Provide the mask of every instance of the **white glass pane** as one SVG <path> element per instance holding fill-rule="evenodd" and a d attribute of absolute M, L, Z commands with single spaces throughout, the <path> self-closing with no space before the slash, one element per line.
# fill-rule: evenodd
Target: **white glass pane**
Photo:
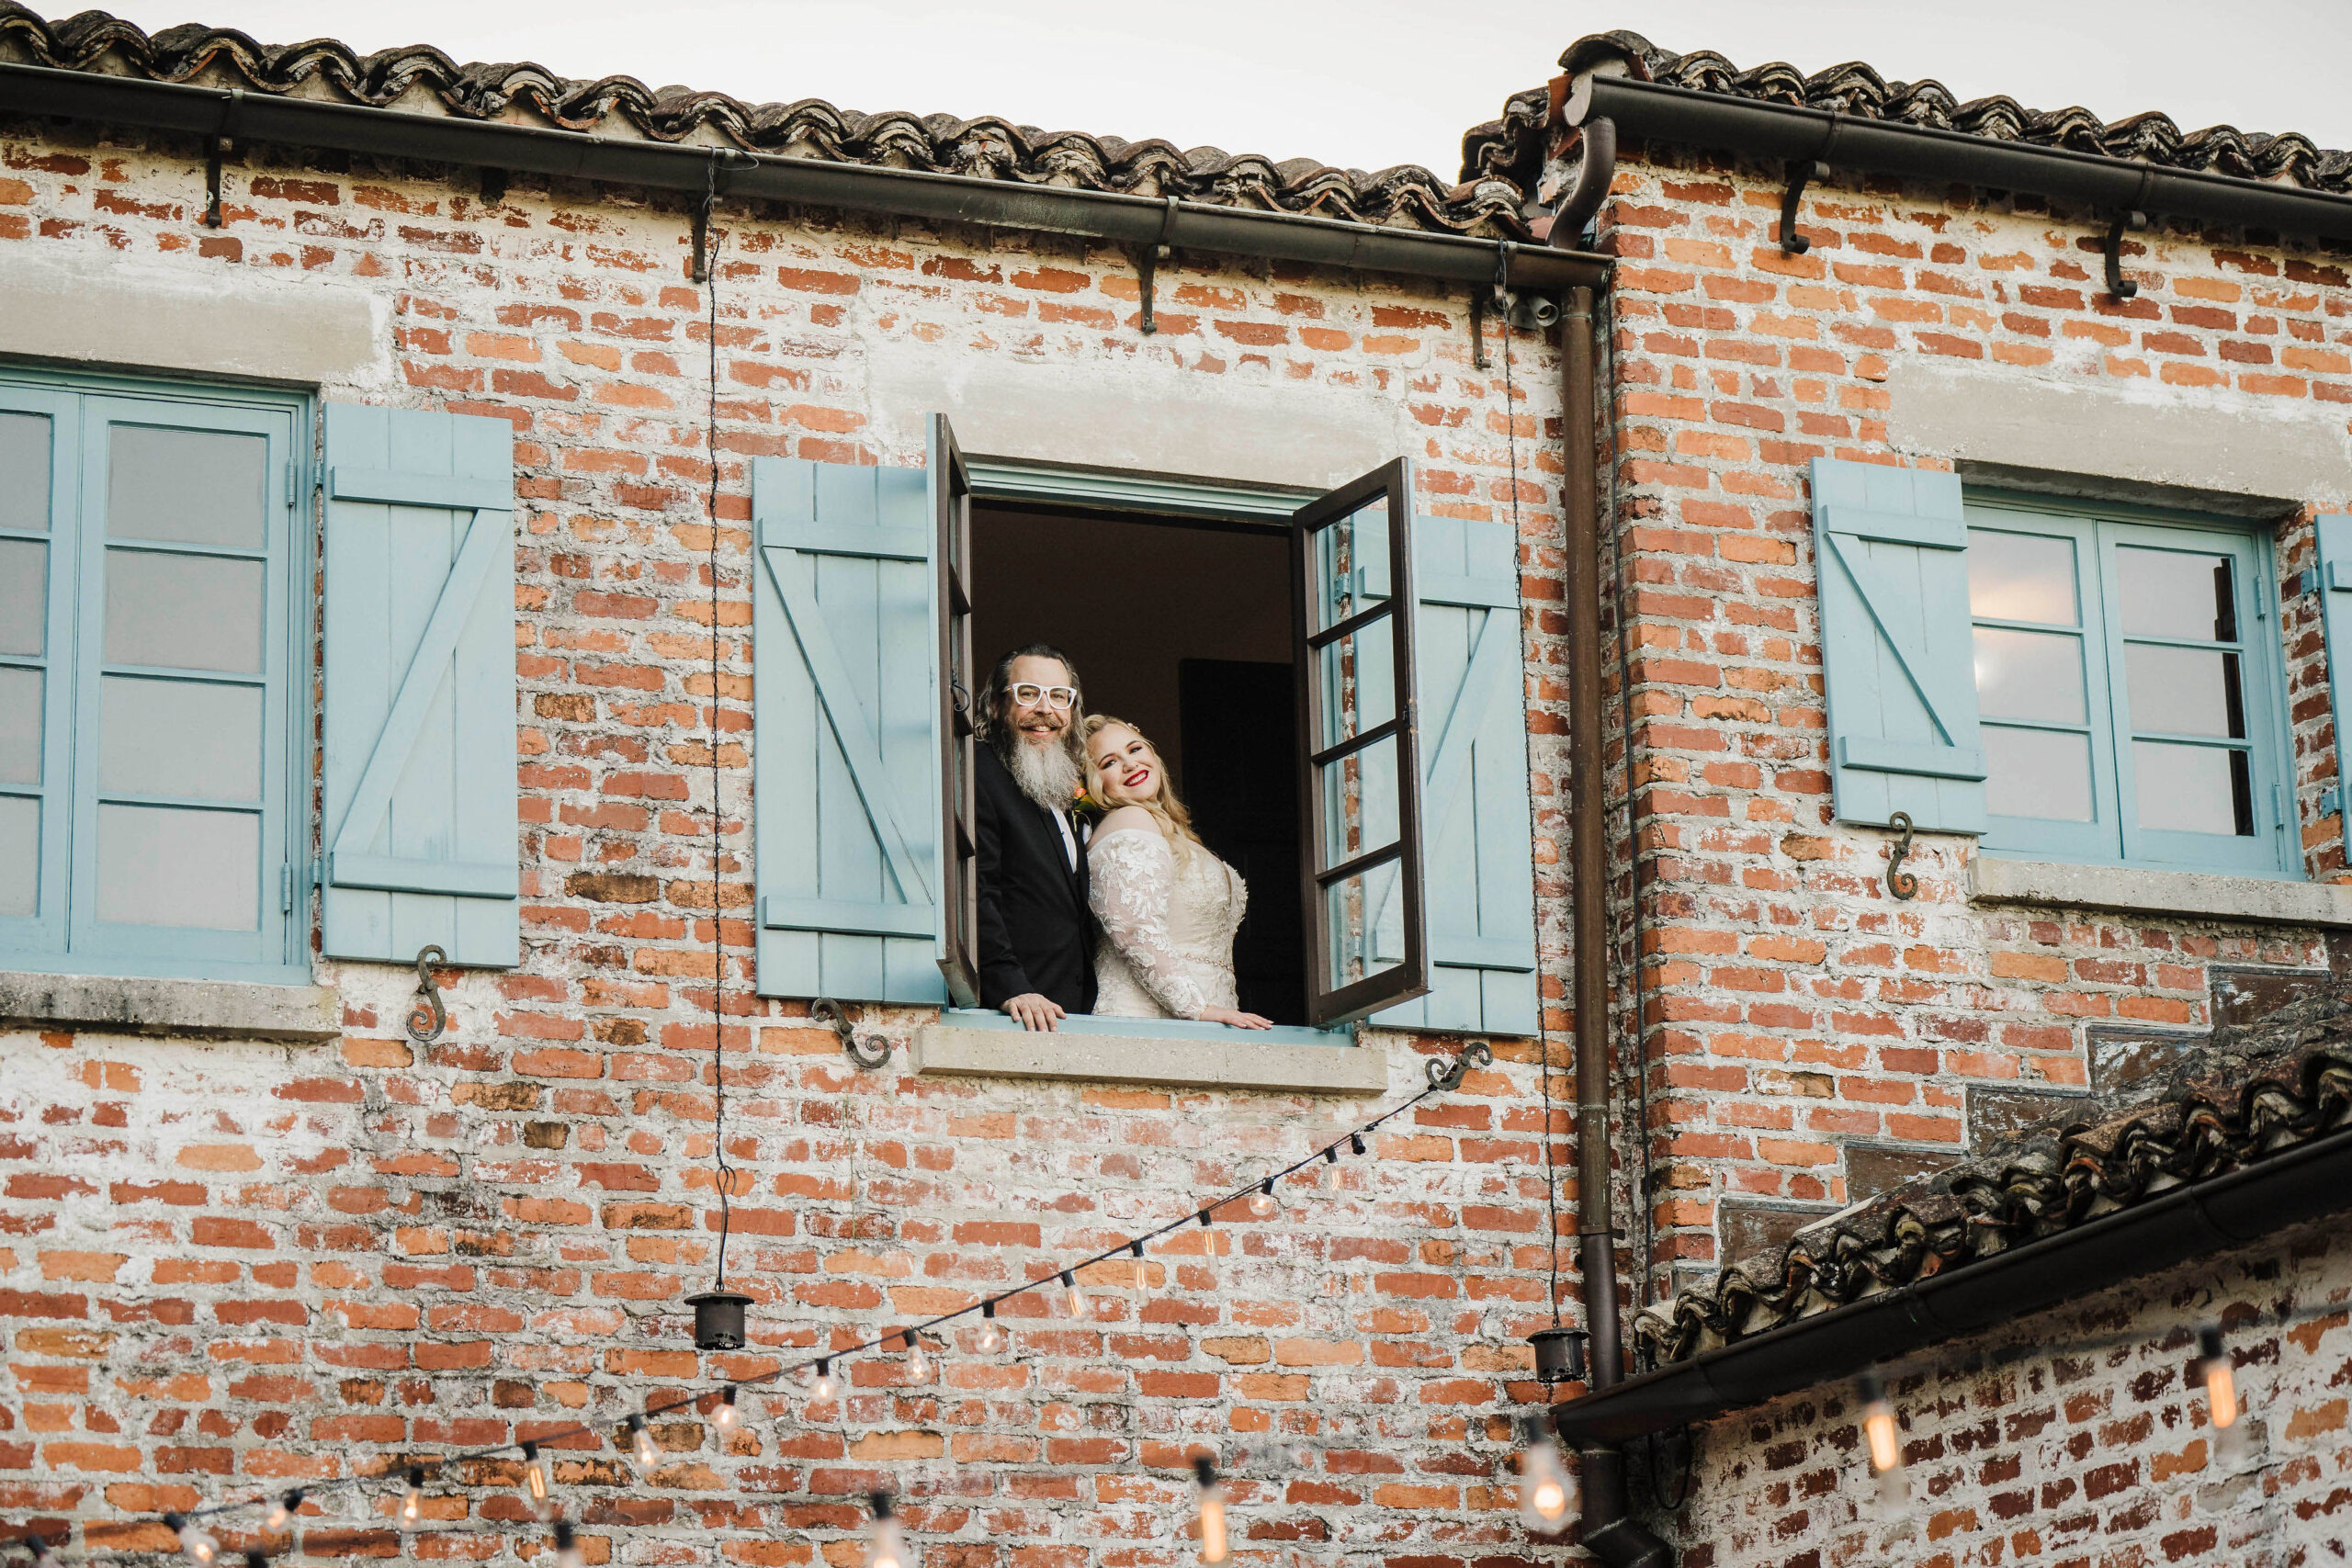
<path fill-rule="evenodd" d="M 1973 631 L 1974 672 L 1981 714 L 1986 717 L 2030 718 L 2063 723 L 2086 722 L 2086 699 L 2080 638 L 2073 634 L 2031 632 L 1980 627 Z"/>
<path fill-rule="evenodd" d="M 2072 539 L 1973 529 L 1968 534 L 1967 557 L 1971 613 L 1974 617 L 2073 626 L 2079 624 L 2076 602 L 2075 548 Z"/>
<path fill-rule="evenodd" d="M 2135 741 L 2132 750 L 2139 823 L 2143 829 L 2244 837 L 2253 835 L 2252 791 L 2245 753 L 2230 749 Z"/>
<path fill-rule="evenodd" d="M 107 676 L 101 679 L 102 723 L 98 787 L 105 794 L 157 795 L 250 802 L 260 800 L 263 765 L 263 691 L 257 687 Z"/>
<path fill-rule="evenodd" d="M 48 546 L 34 541 L 0 539 L 0 653 L 39 656 L 44 651 L 46 617 L 46 570 Z"/>
<path fill-rule="evenodd" d="M 1993 815 L 2068 821 L 2092 821 L 2093 812 L 2089 739 L 2085 735 L 1987 726 L 1983 730 L 1988 762 L 1987 807 Z"/>
<path fill-rule="evenodd" d="M 17 668 L 0 668 L 0 783 L 39 784 L 41 777 L 42 692 L 44 680 L 40 671 Z"/>
<path fill-rule="evenodd" d="M 264 568 L 261 562 L 115 548 L 107 552 L 105 659 L 108 663 L 254 673 L 262 670 Z"/>
<path fill-rule="evenodd" d="M 1317 580 L 1309 586 L 1317 611 L 1311 629 L 1318 630 L 1386 600 L 1393 588 L 1388 556 L 1388 511 L 1386 500 L 1382 498 L 1313 534 L 1309 546 L 1310 570 Z"/>
<path fill-rule="evenodd" d="M 257 549 L 266 542 L 266 441 L 262 436 L 118 424 L 110 430 L 107 531 L 110 537 L 179 542 Z"/>
<path fill-rule="evenodd" d="M 1318 782 L 1325 794 L 1324 832 L 1317 869 L 1325 869 L 1398 842 L 1401 835 L 1398 788 L 1398 741 L 1392 736 L 1367 746 L 1352 756 L 1323 765 L 1318 771 Z"/>
<path fill-rule="evenodd" d="M 2126 648 L 2131 728 L 2136 732 L 2156 732 L 2245 739 L 2246 734 L 2236 654 L 2168 646 L 2132 644 Z"/>
<path fill-rule="evenodd" d="M 1323 891 L 1328 944 L 1321 978 L 1325 990 L 1336 990 L 1399 965 L 1403 960 L 1401 931 L 1401 895 L 1396 893 L 1397 868 L 1389 865 L 1336 882 Z"/>
<path fill-rule="evenodd" d="M 0 528 L 41 533 L 48 532 L 51 505 L 51 420 L 45 415 L 7 412 L 0 414 Z"/>
<path fill-rule="evenodd" d="M 97 918 L 104 922 L 249 931 L 258 928 L 260 817 L 255 813 L 101 805 L 97 814 Z"/>
<path fill-rule="evenodd" d="M 39 838 L 40 802 L 26 796 L 0 796 L 0 917 L 27 917 L 38 913 Z"/>
<path fill-rule="evenodd" d="M 1386 615 L 1324 646 L 1316 654 L 1321 713 L 1314 748 L 1319 750 L 1396 718 L 1395 671 L 1396 615 Z"/>
<path fill-rule="evenodd" d="M 2116 558 L 2124 632 L 2132 635 L 2230 641 L 2236 639 L 2232 569 L 2229 558 L 2215 554 L 2120 547 Z"/>

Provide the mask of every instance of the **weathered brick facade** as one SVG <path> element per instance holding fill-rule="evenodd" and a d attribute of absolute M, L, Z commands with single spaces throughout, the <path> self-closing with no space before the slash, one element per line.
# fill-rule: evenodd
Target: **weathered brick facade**
<path fill-rule="evenodd" d="M 230 155 L 221 227 L 206 229 L 196 143 L 0 123 L 0 291 L 36 266 L 142 283 L 175 311 L 330 293 L 375 323 L 371 351 L 314 384 L 322 397 L 505 418 L 516 432 L 524 963 L 453 979 L 449 1033 L 427 1050 L 402 1038 L 411 973 L 321 960 L 345 1021 L 332 1045 L 23 1027 L 0 1031 L 0 1313 L 12 1395 L 0 1403 L 0 1513 L 107 1548 L 166 1549 L 166 1531 L 115 1521 L 627 1412 L 662 1392 L 919 1320 L 1170 1218 L 1363 1118 L 1363 1102 L 1294 1095 L 984 1080 L 854 1070 L 801 1003 L 753 997 L 747 461 L 763 455 L 910 468 L 923 461 L 921 388 L 983 382 L 1315 425 L 1324 404 L 1419 469 L 1422 512 L 1520 522 L 1546 1042 L 1494 1040 L 1497 1061 L 1258 1222 L 1238 1214 L 1087 1281 L 1108 1310 L 1080 1324 L 1032 1297 L 1001 1357 L 956 1344 L 920 1388 L 890 1356 L 852 1361 L 839 1407 L 762 1393 L 732 1438 L 684 1417 L 656 1424 L 672 1465 L 643 1482 L 611 1441 L 568 1444 L 556 1472 L 594 1562 L 854 1565 L 864 1490 L 896 1486 L 930 1568 L 1147 1568 L 1187 1554 L 1185 1453 L 1212 1449 L 1231 1466 L 1245 1561 L 1441 1568 L 1571 1555 L 1527 1537 L 1509 1512 L 1510 1409 L 1539 1398 L 1522 1337 L 1549 1319 L 1548 1165 L 1572 1222 L 1560 455 L 1584 416 L 1561 408 L 1556 349 L 1529 331 L 1474 367 L 1466 293 L 1391 277 L 1191 254 L 1164 265 L 1151 336 L 1128 254 L 1066 238 L 718 203 L 716 476 L 706 460 L 709 295 L 688 280 L 687 205 L 629 189 L 516 179 L 495 202 L 442 171 L 245 147 Z M 1962 362 L 1988 386 L 2129 386 L 2222 423 L 2352 400 L 2339 265 L 2264 237 L 2168 230 L 2126 244 L 2138 298 L 2106 299 L 2088 215 L 1839 176 L 1806 202 L 1807 255 L 1780 252 L 1774 173 L 1670 148 L 1627 146 L 1597 232 L 1620 263 L 1607 296 L 1605 473 L 1622 563 L 1633 712 L 1613 758 L 1614 919 L 1638 963 L 1642 1064 L 1619 1061 L 1630 1209 L 1624 1258 L 1636 1304 L 1720 1262 L 1750 1225 L 1814 1218 L 2101 1080 L 2107 1025 L 2194 1033 L 2252 967 L 2324 976 L 2332 953 L 2316 928 L 1972 902 L 1966 839 L 1923 837 L 1916 903 L 1884 896 L 1885 833 L 1832 823 L 1806 462 L 1815 456 L 1949 467 L 1904 423 L 1921 365 Z M 1802 1395 L 1704 1429 L 1673 1534 L 1690 1563 L 2304 1562 L 2345 1550 L 2342 1317 L 2239 1343 L 2259 1427 L 2242 1470 L 2213 1470 L 2172 1346 L 1901 1383 L 1923 1510 L 1874 1528 L 1842 1396 Z M 2309 522 L 2345 493 L 2312 495 L 2276 539 L 2303 848 L 2314 879 L 2346 874 Z M 2085 1304 L 2035 1340 L 2328 1299 L 2347 1280 L 2342 1244 L 2309 1235 Z M 680 1303 L 712 1269 L 713 918 L 723 950 L 733 1280 L 756 1297 L 750 1349 L 698 1358 Z M 414 1556 L 505 1562 L 546 1550 L 504 1461 L 435 1486 Z M 308 1522 L 307 1556 L 392 1555 L 391 1495 L 340 1494 Z M 1452 1038 L 1369 1034 L 1401 1100 Z M 1283 471 L 1199 475 L 1334 483 L 1363 465 L 1305 446 Z M 720 672 L 713 684 L 707 492 L 715 479 Z M 1102 461 L 1074 422 L 1057 460 Z"/>

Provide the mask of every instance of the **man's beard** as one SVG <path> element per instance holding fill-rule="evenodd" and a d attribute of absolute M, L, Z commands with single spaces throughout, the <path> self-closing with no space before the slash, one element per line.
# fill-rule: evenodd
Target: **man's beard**
<path fill-rule="evenodd" d="M 1080 784 L 1078 763 L 1059 737 L 1042 744 L 1031 744 L 1008 728 L 995 750 L 1023 793 L 1050 812 L 1066 813 L 1074 804 Z"/>

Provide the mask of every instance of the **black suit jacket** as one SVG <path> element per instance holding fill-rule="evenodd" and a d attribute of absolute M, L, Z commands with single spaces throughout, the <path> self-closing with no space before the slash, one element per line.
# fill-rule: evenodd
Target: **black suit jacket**
<path fill-rule="evenodd" d="M 983 743 L 976 747 L 975 781 L 977 809 L 979 990 L 983 1006 L 1000 1008 L 1013 996 L 1040 992 L 1072 1014 L 1091 1012 L 1097 998 L 1092 959 L 1092 919 L 1089 907 L 1085 845 L 1080 840 L 1074 870 L 1051 815 L 1022 791 L 992 750 Z"/>

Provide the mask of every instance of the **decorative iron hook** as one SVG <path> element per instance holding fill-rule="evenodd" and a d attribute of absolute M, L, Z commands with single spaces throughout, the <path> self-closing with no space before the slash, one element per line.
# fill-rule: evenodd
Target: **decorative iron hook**
<path fill-rule="evenodd" d="M 841 1041 L 844 1053 L 856 1066 L 863 1070 L 878 1070 L 888 1066 L 890 1055 L 890 1043 L 887 1038 L 877 1036 L 859 1037 L 842 1004 L 831 998 L 817 998 L 810 1005 L 810 1019 L 831 1027 Z"/>
<path fill-rule="evenodd" d="M 1483 1042 L 1471 1042 L 1453 1059 L 1433 1058 L 1425 1062 L 1425 1075 L 1432 1089 L 1448 1091 L 1458 1089 L 1470 1070 L 1492 1065 L 1493 1057 L 1490 1048 Z"/>
<path fill-rule="evenodd" d="M 1885 886 L 1888 892 L 1896 900 L 1908 900 L 1916 897 L 1918 890 L 1918 879 L 1915 874 L 1903 868 L 1913 849 L 1914 823 L 1908 812 L 1897 811 L 1891 816 L 1889 828 L 1900 835 L 1890 852 Z"/>
<path fill-rule="evenodd" d="M 420 949 L 415 960 L 419 989 L 418 1000 L 406 1021 L 406 1032 L 410 1039 L 419 1044 L 429 1044 L 442 1034 L 447 1025 L 448 1014 L 431 966 L 434 962 L 447 962 L 447 956 L 442 947 L 429 944 Z"/>

